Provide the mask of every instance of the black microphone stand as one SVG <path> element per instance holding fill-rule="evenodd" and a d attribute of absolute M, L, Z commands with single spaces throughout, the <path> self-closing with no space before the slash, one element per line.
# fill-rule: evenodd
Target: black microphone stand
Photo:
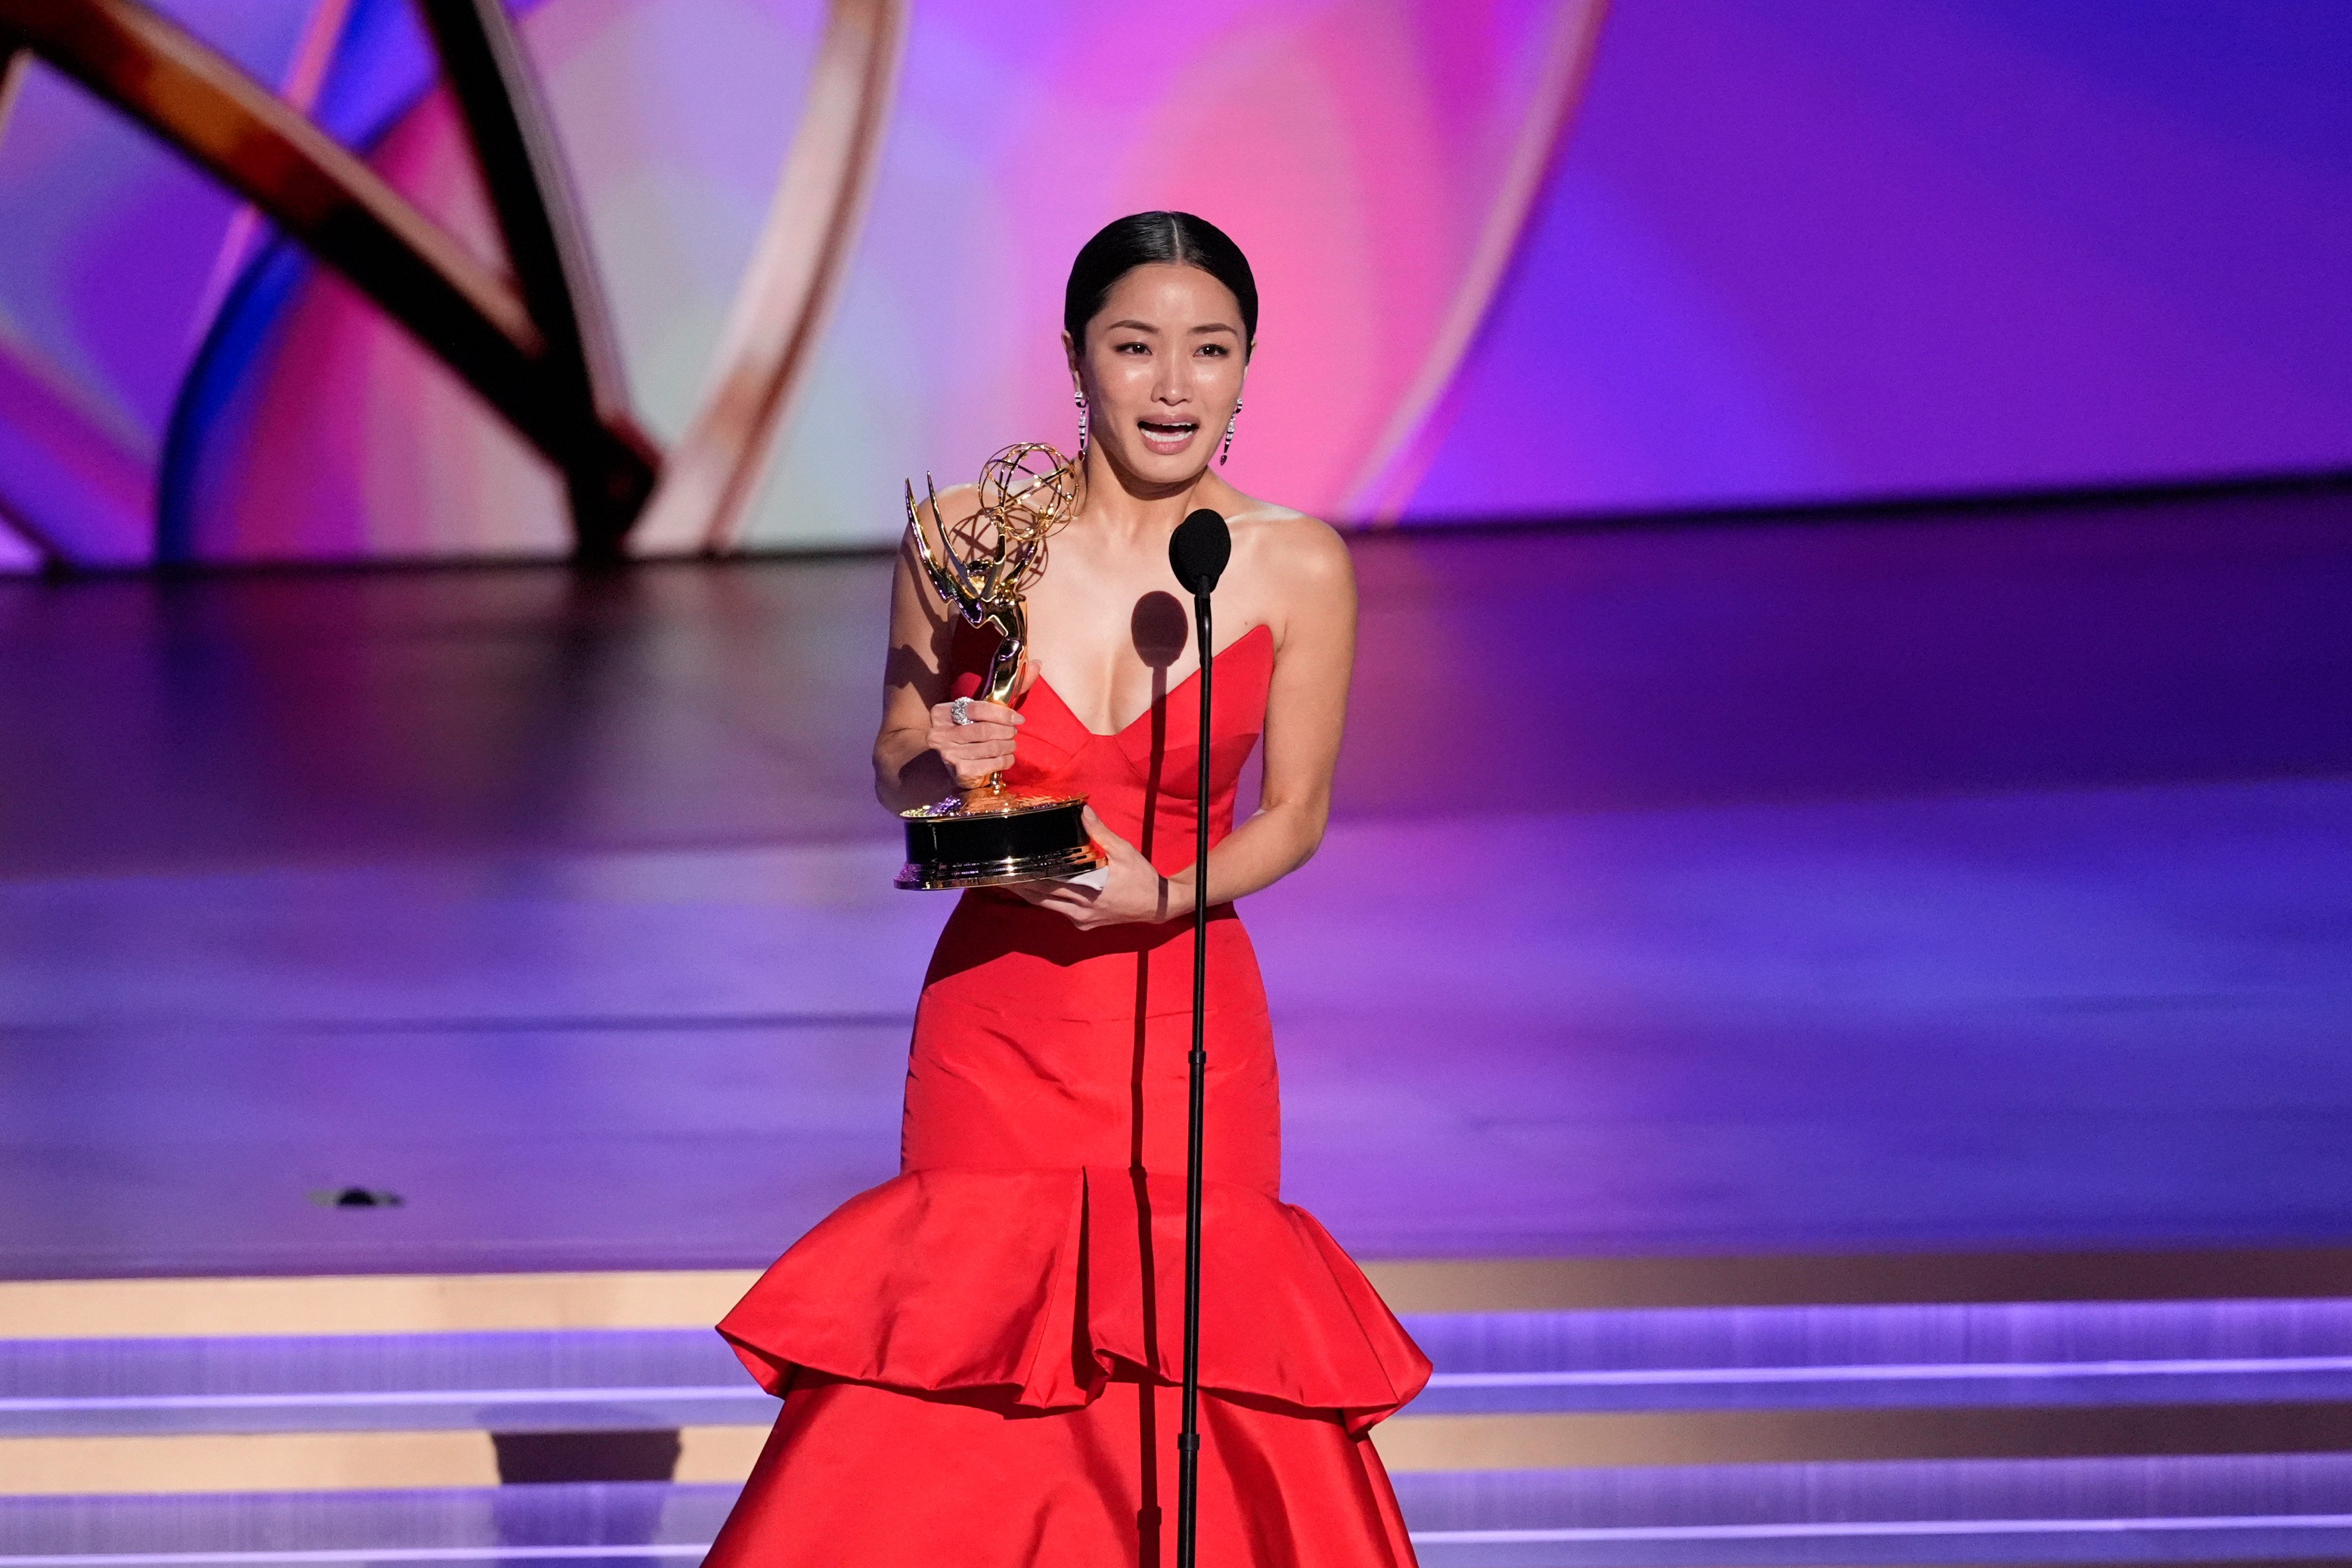
<path fill-rule="evenodd" d="M 1197 1425 L 1203 1134 L 1205 1102 L 1205 994 L 1213 676 L 1211 599 L 1208 593 L 1194 594 L 1196 647 L 1200 650 L 1198 761 L 1192 1047 L 1190 1052 L 1182 1384 L 1179 1471 L 1177 1568 L 1195 1568 L 1199 1446 Z"/>
<path fill-rule="evenodd" d="M 1181 584 L 1192 592 L 1200 694 L 1198 721 L 1192 1049 L 1189 1058 L 1189 1092 L 1181 1423 L 1180 1432 L 1176 1568 L 1195 1568 L 1200 1440 L 1198 1424 L 1203 1133 L 1205 1115 L 1205 1019 L 1213 667 L 1211 596 L 1228 557 L 1231 539 L 1223 517 L 1204 508 L 1189 515 L 1171 541 L 1171 561 Z"/>

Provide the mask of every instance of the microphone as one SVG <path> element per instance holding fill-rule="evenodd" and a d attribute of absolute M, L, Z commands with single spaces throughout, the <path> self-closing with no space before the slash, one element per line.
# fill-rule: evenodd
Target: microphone
<path fill-rule="evenodd" d="M 1231 556 L 1230 531 L 1223 515 L 1205 507 L 1191 512 L 1171 536 L 1170 560 L 1174 574 L 1193 597 L 1199 689 L 1195 840 L 1192 1050 L 1189 1057 L 1184 1280 L 1176 1568 L 1196 1568 L 1199 1437 L 1198 1418 L 1206 1066 L 1205 1036 L 1208 895 L 1213 761 L 1212 697 L 1214 670 L 1211 596 Z"/>
<path fill-rule="evenodd" d="M 1203 508 L 1192 511 L 1173 532 L 1170 544 L 1171 565 L 1180 583 L 1198 599 L 1213 593 L 1231 556 L 1231 536 L 1225 519 L 1213 510 Z"/>

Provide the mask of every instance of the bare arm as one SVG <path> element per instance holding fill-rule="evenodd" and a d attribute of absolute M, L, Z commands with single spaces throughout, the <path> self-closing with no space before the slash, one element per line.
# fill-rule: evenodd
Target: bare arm
<path fill-rule="evenodd" d="M 1317 852 L 1328 826 L 1333 777 L 1343 731 L 1354 655 L 1357 605 L 1351 563 L 1343 542 L 1328 527 L 1301 520 L 1301 538 L 1284 571 L 1286 607 L 1278 634 L 1265 727 L 1262 795 L 1258 811 L 1211 851 L 1208 902 L 1220 904 L 1258 890 L 1297 869 Z M 1171 880 L 1181 883 L 1179 914 L 1192 910 L 1196 873 L 1189 869 Z"/>
<path fill-rule="evenodd" d="M 1207 900 L 1216 905 L 1263 889 L 1303 865 L 1319 847 L 1328 823 L 1332 780 L 1344 724 L 1356 630 L 1356 594 L 1347 546 L 1328 526 L 1297 518 L 1283 523 L 1289 535 L 1268 552 L 1267 568 L 1279 574 L 1275 664 L 1265 719 L 1263 787 L 1259 809 L 1211 850 Z M 1088 811 L 1089 827 L 1113 856 L 1112 877 L 1100 893 L 1055 883 L 1017 888 L 1025 898 L 1064 913 L 1082 928 L 1139 921 L 1167 921 L 1191 913 L 1198 891 L 1197 866 L 1163 879 Z"/>
<path fill-rule="evenodd" d="M 915 552 L 911 531 L 902 539 L 893 576 L 889 649 L 886 669 L 883 715 L 874 751 L 876 795 L 886 807 L 898 812 L 937 800 L 1012 765 L 1021 715 L 1008 707 L 978 700 L 970 705 L 971 724 L 953 725 L 947 695 L 951 681 L 945 669 L 956 620 L 932 590 Z M 951 517 L 974 509 L 969 487 L 961 487 L 940 498 Z M 938 551 L 936 521 L 924 506 L 918 525 L 933 528 L 933 549 Z"/>

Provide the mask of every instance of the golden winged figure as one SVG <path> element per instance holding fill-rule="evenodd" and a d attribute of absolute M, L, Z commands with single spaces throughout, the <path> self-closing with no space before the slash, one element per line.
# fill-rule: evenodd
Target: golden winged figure
<path fill-rule="evenodd" d="M 907 514 L 919 558 L 942 604 L 959 613 L 971 626 L 992 626 L 1001 636 L 978 697 L 1003 704 L 1013 696 L 1027 642 L 1025 590 L 1044 572 L 1048 538 L 1070 521 L 1078 500 L 1076 465 L 1049 444 L 1031 442 L 1012 445 L 992 455 L 983 465 L 977 486 L 980 509 L 951 531 L 942 523 L 936 553 L 919 519 L 910 479 L 906 489 Z M 933 520 L 942 517 L 934 485 L 927 474 L 927 494 Z"/>

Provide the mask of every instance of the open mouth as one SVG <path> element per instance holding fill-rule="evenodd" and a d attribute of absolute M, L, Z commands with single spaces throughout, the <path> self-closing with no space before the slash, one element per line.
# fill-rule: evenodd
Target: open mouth
<path fill-rule="evenodd" d="M 1173 455 L 1181 452 L 1190 443 L 1199 429 L 1198 421 L 1170 421 L 1140 420 L 1138 426 L 1147 447 L 1160 455 Z"/>

